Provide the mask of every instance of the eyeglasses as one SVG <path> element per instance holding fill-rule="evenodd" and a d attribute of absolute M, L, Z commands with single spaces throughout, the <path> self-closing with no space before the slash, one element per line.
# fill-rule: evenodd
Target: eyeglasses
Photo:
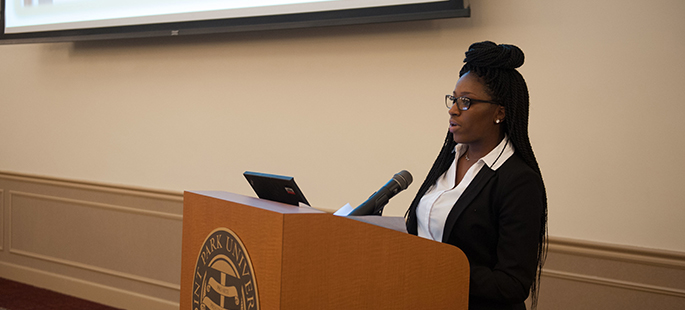
<path fill-rule="evenodd" d="M 446 106 L 450 109 L 456 104 L 459 110 L 465 111 L 469 109 L 472 103 L 484 102 L 486 103 L 499 104 L 493 101 L 473 99 L 466 97 L 455 97 L 451 95 L 445 95 L 445 102 Z"/>

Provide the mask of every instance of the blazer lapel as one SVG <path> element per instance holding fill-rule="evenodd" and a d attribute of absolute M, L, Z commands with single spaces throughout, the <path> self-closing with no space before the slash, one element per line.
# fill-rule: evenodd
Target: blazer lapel
<path fill-rule="evenodd" d="M 443 232 L 442 242 L 447 242 L 450 236 L 450 234 L 457 220 L 461 214 L 466 208 L 481 191 L 487 183 L 496 173 L 486 165 L 484 165 L 476 176 L 467 187 L 464 192 L 457 201 L 448 215 Z"/>

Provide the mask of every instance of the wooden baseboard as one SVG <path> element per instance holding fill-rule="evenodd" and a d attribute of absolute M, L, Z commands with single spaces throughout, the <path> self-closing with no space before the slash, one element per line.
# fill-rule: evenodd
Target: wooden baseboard
<path fill-rule="evenodd" d="M 147 309 L 170 310 L 178 310 L 179 306 L 178 302 L 173 302 L 140 294 L 133 292 L 75 278 L 66 275 L 53 273 L 48 271 L 35 269 L 4 262 L 0 262 L 0 274 L 4 278 L 18 282 L 25 283 L 64 294 L 123 309 Z"/>

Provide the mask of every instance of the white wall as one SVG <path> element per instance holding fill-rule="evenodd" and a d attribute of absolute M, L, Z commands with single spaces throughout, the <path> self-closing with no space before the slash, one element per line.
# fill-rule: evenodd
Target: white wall
<path fill-rule="evenodd" d="M 531 91 L 530 136 L 548 188 L 550 235 L 684 252 L 685 190 L 684 138 L 685 60 L 680 56 L 685 49 L 685 2 L 662 0 L 645 2 L 609 1 L 471 1 L 472 18 L 371 25 L 156 39 L 0 46 L 0 170 L 171 190 L 218 189 L 253 195 L 241 173 L 246 170 L 293 175 L 314 206 L 332 211 L 346 203 L 359 204 L 397 172 L 405 168 L 414 174 L 415 184 L 392 200 L 385 214 L 402 215 L 438 152 L 446 130 L 447 113 L 441 98 L 452 90 L 468 44 L 484 40 L 517 44 L 528 56 L 522 70 Z"/>

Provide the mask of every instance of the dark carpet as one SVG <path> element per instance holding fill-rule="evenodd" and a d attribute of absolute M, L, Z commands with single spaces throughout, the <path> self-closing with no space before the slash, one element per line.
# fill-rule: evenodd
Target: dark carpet
<path fill-rule="evenodd" d="M 114 308 L 75 297 L 62 294 L 56 292 L 9 280 L 0 278 L 0 309 L 13 310 L 66 310 L 70 309 L 83 310 L 115 310 L 118 308 Z"/>

